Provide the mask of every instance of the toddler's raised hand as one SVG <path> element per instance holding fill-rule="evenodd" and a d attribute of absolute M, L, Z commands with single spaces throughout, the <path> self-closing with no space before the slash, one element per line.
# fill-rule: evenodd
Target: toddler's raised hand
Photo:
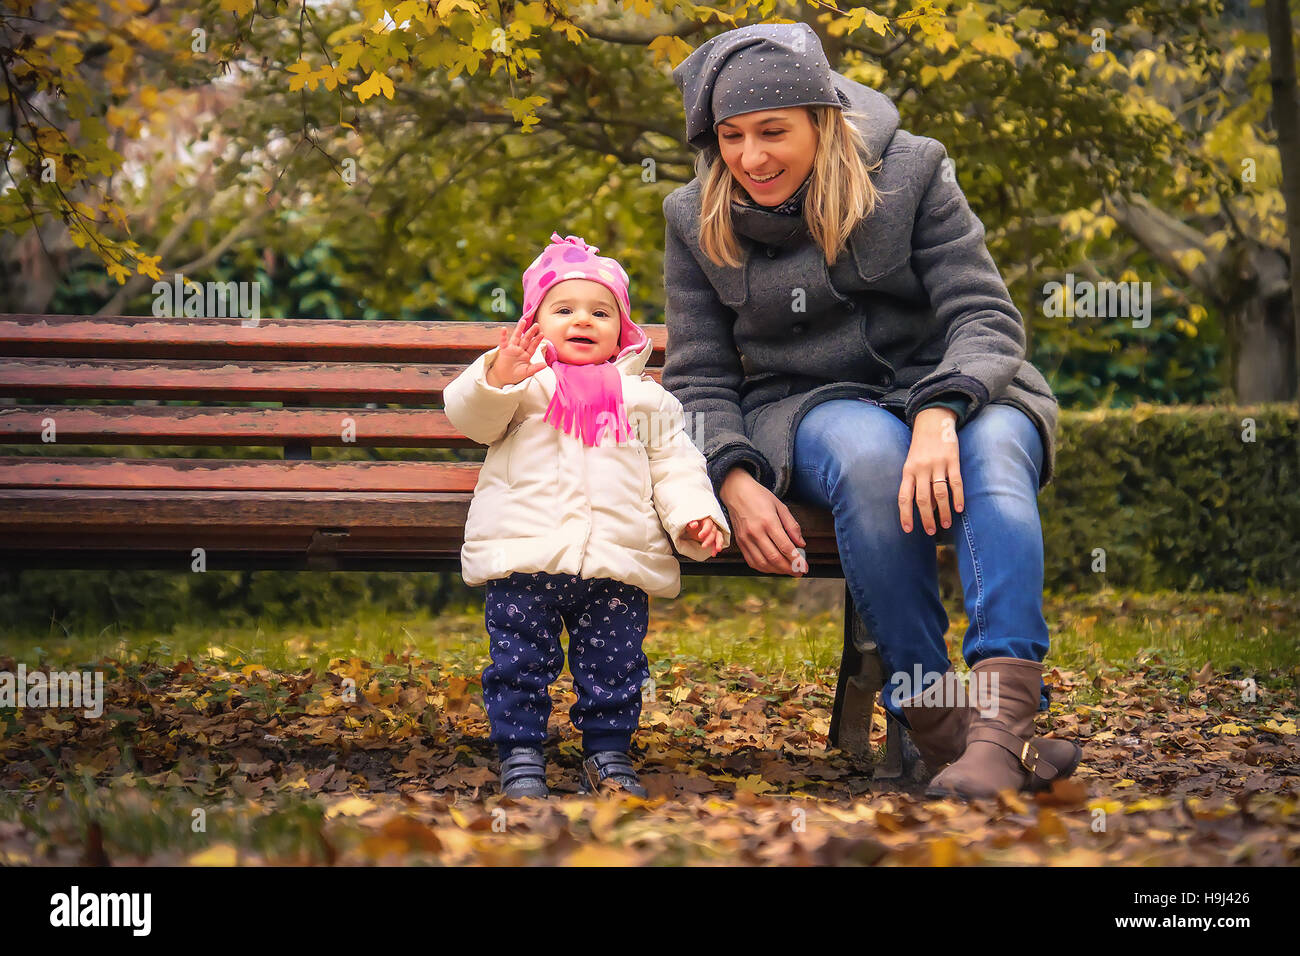
<path fill-rule="evenodd" d="M 531 359 L 542 337 L 541 331 L 536 323 L 523 332 L 524 319 L 521 318 L 513 330 L 501 329 L 498 354 L 486 375 L 487 382 L 494 387 L 499 388 L 517 383 L 546 367 L 545 363 L 533 363 Z"/>
<path fill-rule="evenodd" d="M 679 540 L 693 536 L 699 540 L 704 546 L 710 548 L 714 556 L 720 551 L 724 538 L 723 532 L 709 516 L 689 522 L 679 536 Z"/>

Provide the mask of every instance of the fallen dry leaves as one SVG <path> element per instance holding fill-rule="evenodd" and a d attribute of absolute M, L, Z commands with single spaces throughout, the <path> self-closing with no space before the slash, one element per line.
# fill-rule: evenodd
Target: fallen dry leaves
<path fill-rule="evenodd" d="M 496 794 L 496 763 L 475 678 L 441 672 L 433 662 L 390 657 L 384 661 L 335 660 L 327 673 L 287 673 L 214 661 L 135 665 L 105 661 L 105 716 L 91 721 L 77 711 L 12 710 L 0 741 L 0 785 L 11 799 L 0 819 L 0 862 L 21 863 L 444 863 L 589 865 L 667 863 L 818 864 L 1294 864 L 1300 861 L 1300 750 L 1294 689 L 1266 690 L 1244 702 L 1241 685 L 1206 668 L 1179 683 L 1146 667 L 1097 675 L 1052 671 L 1054 707 L 1039 729 L 1081 741 L 1086 757 L 1075 778 L 1038 797 L 1011 794 L 972 804 L 928 799 L 914 782 L 871 779 L 870 769 L 827 745 L 834 672 L 815 684 L 765 677 L 745 668 L 674 662 L 658 678 L 635 741 L 648 800 L 615 793 L 586 798 L 575 795 L 580 749 L 566 713 L 574 698 L 567 673 L 554 689 L 549 801 L 509 801 Z M 319 812 L 286 841 L 238 840 L 239 826 L 196 831 L 186 824 L 199 807 L 211 820 L 245 818 L 264 822 L 293 802 L 309 801 Z M 153 843 L 132 836 L 122 819 L 162 815 Z M 80 786 L 91 789 L 80 801 L 50 799 Z M 879 708 L 872 731 L 881 744 L 886 724 Z M 166 815 L 183 817 L 168 830 Z"/>

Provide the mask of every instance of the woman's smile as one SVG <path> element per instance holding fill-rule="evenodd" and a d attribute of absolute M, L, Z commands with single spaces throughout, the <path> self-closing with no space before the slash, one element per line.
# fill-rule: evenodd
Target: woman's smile
<path fill-rule="evenodd" d="M 757 177 L 749 173 L 749 178 L 752 184 L 761 189 L 768 187 L 781 175 L 786 171 L 782 170 L 764 177 Z"/>

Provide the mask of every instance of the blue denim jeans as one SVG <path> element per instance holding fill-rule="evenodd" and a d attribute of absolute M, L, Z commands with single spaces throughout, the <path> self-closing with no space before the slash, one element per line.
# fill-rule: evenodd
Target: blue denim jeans
<path fill-rule="evenodd" d="M 1043 445 L 1033 421 L 1015 406 L 992 404 L 985 406 L 957 432 L 965 504 L 946 531 L 935 514 L 936 535 L 927 535 L 915 506 L 911 533 L 901 530 L 898 501 L 902 472 L 911 442 L 911 429 L 891 411 L 863 399 L 836 399 L 818 405 L 804 416 L 797 429 L 790 498 L 831 511 L 846 583 L 869 635 L 877 642 L 887 677 L 883 695 L 886 709 L 906 725 L 893 696 L 919 692 L 914 682 L 915 671 L 942 673 L 950 666 L 944 637 L 950 623 L 938 589 L 936 543 L 954 544 L 970 623 L 963 640 L 963 657 L 969 666 L 987 658 L 1006 657 L 1042 661 L 1050 644 L 1042 609 L 1043 543 L 1037 500 Z M 1048 707 L 1045 688 L 1039 709 Z"/>

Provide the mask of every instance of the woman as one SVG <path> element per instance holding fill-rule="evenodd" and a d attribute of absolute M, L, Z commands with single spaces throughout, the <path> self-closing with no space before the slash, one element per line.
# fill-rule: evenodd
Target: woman
<path fill-rule="evenodd" d="M 1043 555 L 1036 494 L 1053 476 L 1057 404 L 1044 378 L 1025 358 L 1025 327 L 983 242 L 984 232 L 950 171 L 942 144 L 898 129 L 899 112 L 884 95 L 831 71 L 813 29 L 801 23 L 747 26 L 708 40 L 673 71 L 684 98 L 688 142 L 699 151 L 696 179 L 666 197 L 665 275 L 668 337 L 663 383 L 682 403 L 747 563 L 758 571 L 787 574 L 803 537 L 783 497 L 830 509 L 848 587 L 889 673 L 884 704 L 906 726 L 935 776 L 927 794 L 977 797 L 1006 789 L 1039 789 L 1074 771 L 1081 753 L 1073 742 L 1032 738 L 1034 714 L 1046 704 L 1040 673 L 1049 638 L 1042 612 Z M 977 700 L 962 694 L 943 641 L 949 623 L 938 592 L 935 540 L 955 543 L 970 621 L 963 648 Z"/>

